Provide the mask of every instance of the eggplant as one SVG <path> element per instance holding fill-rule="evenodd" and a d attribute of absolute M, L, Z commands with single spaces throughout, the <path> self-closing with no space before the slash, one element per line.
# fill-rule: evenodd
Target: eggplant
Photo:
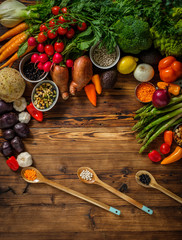
<path fill-rule="evenodd" d="M 24 123 L 18 123 L 14 126 L 14 130 L 18 136 L 24 138 L 28 137 L 28 136 L 30 132 L 28 125 Z"/>
<path fill-rule="evenodd" d="M 15 136 L 16 135 L 14 130 L 12 129 L 8 129 L 4 131 L 3 134 L 3 138 L 7 140 L 10 140 L 14 138 Z"/>
<path fill-rule="evenodd" d="M 24 145 L 20 137 L 17 136 L 15 137 L 11 140 L 11 145 L 16 152 L 19 153 L 23 152 L 24 150 Z"/>
<path fill-rule="evenodd" d="M 10 142 L 6 141 L 2 143 L 1 148 L 1 152 L 5 157 L 9 157 L 13 155 L 13 150 L 11 146 Z"/>
<path fill-rule="evenodd" d="M 6 103 L 5 101 L 1 100 L 0 101 L 0 114 L 5 114 L 3 113 L 11 112 L 13 109 L 13 104 L 11 103 Z"/>
<path fill-rule="evenodd" d="M 11 113 L 7 113 L 3 114 L 1 118 L 0 119 L 0 129 L 4 129 L 13 127 L 18 121 L 18 115 L 16 113 L 10 112 Z"/>

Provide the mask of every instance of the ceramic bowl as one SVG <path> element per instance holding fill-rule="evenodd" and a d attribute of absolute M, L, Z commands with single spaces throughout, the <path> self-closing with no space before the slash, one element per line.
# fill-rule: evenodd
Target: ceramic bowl
<path fill-rule="evenodd" d="M 135 96 L 138 101 L 144 104 L 152 102 L 153 101 L 144 102 L 140 100 L 137 96 L 137 91 L 139 87 L 143 84 L 149 84 L 155 88 L 155 87 L 152 83 L 148 82 L 143 82 L 139 84 L 138 84 L 135 89 Z"/>

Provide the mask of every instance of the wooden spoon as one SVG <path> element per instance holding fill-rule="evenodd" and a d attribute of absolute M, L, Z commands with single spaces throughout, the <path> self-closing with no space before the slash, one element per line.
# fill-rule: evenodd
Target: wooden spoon
<path fill-rule="evenodd" d="M 149 208 L 140 203 L 123 193 L 115 189 L 109 185 L 100 180 L 96 174 L 91 168 L 87 167 L 81 167 L 77 170 L 77 174 L 80 180 L 85 183 L 90 184 L 96 184 L 103 187 L 104 188 L 121 198 L 135 206 L 147 213 L 151 215 L 152 213 L 153 215 L 153 210 L 152 210 Z M 82 178 L 80 175 L 83 170 L 87 170 L 92 173 L 92 176 L 91 180 L 87 180 Z"/>
<path fill-rule="evenodd" d="M 113 213 L 117 215 L 121 215 L 120 210 L 116 209 L 113 207 L 107 205 L 101 202 L 89 197 L 83 194 L 68 188 L 50 180 L 44 177 L 36 168 L 32 167 L 27 167 L 22 169 L 21 174 L 22 178 L 27 182 L 32 183 L 44 183 L 56 188 L 74 196 L 86 201 L 93 204 L 97 206 Z M 32 181 L 27 179 L 24 174 L 27 169 L 31 170 L 32 168 L 36 173 L 36 179 Z"/>
<path fill-rule="evenodd" d="M 182 203 L 182 198 L 181 198 L 165 188 L 158 184 L 152 174 L 147 171 L 143 170 L 141 170 L 137 172 L 135 177 L 138 184 L 139 184 L 144 187 L 153 188 L 157 189 L 170 197 L 181 203 Z M 143 184 L 140 180 L 140 178 L 139 177 L 143 174 L 147 174 L 150 178 L 151 179 L 149 184 L 147 185 L 148 184 Z"/>

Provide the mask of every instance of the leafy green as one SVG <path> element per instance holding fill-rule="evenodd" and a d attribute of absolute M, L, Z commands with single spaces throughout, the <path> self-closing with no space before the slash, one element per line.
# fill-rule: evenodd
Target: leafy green
<path fill-rule="evenodd" d="M 24 54 L 28 47 L 28 42 L 27 41 L 22 44 L 21 45 L 19 48 L 17 53 L 18 57 L 18 58 L 22 56 Z"/>

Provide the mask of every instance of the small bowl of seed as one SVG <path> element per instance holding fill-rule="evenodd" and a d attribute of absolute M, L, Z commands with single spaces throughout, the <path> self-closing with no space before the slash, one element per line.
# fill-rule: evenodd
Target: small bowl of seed
<path fill-rule="evenodd" d="M 59 90 L 57 86 L 53 81 L 49 80 L 44 80 L 36 84 L 32 92 L 31 97 L 32 102 L 35 108 L 40 111 L 44 112 L 48 111 L 53 108 L 57 101 L 59 96 Z"/>
<path fill-rule="evenodd" d="M 119 60 L 120 58 L 120 50 L 118 44 L 116 47 L 114 52 L 109 53 L 106 47 L 104 46 L 100 46 L 100 42 L 95 45 L 91 47 L 89 52 L 90 58 L 93 64 L 97 67 L 101 69 L 109 69 L 115 66 Z"/>
<path fill-rule="evenodd" d="M 182 123 L 179 124 L 175 127 L 173 133 L 174 131 L 174 139 L 177 145 L 180 145 L 178 146 L 182 147 Z"/>

